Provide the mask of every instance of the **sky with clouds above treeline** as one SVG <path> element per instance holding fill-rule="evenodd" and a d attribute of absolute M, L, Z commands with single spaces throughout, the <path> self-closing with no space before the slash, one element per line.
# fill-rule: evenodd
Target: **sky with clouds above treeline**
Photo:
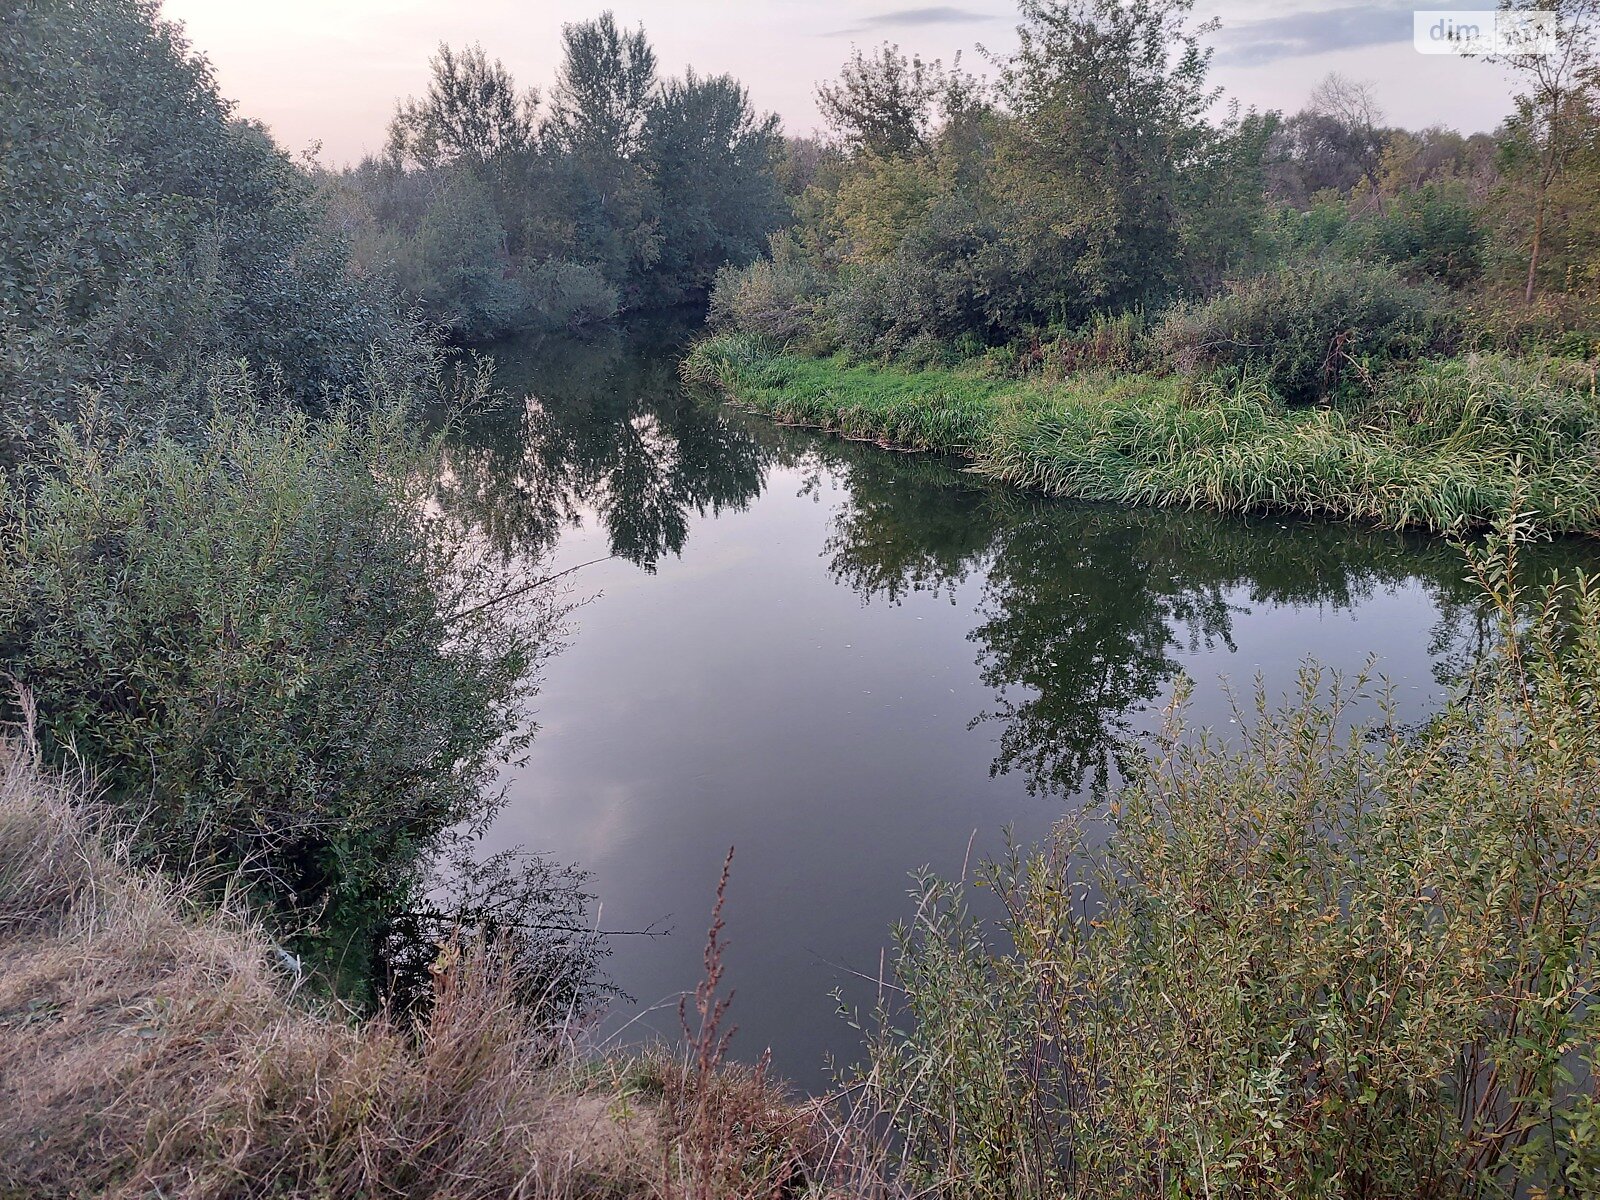
<path fill-rule="evenodd" d="M 231 0 L 164 0 L 164 14 L 185 24 L 192 43 L 212 60 L 224 93 L 238 101 L 240 114 L 262 120 L 292 152 L 320 141 L 324 161 L 335 166 L 380 148 L 396 99 L 425 89 L 428 59 L 439 42 L 480 42 L 525 84 L 547 86 L 559 64 L 561 24 L 593 17 L 605 0 L 275 0 L 269 5 Z M 1002 54 L 1014 46 L 1015 7 L 997 0 L 970 0 L 962 5 L 866 5 L 838 0 L 727 3 L 723 0 L 618 0 L 610 6 L 623 24 L 644 23 L 668 75 L 692 64 L 699 73 L 732 73 L 747 85 L 758 108 L 779 113 L 788 132 L 809 133 L 820 123 L 812 94 L 816 82 L 832 78 L 853 44 L 868 48 L 886 40 L 949 64 L 959 51 L 964 68 L 984 74 L 987 52 Z M 1410 127 L 1441 124 L 1467 132 L 1492 129 L 1509 110 L 1509 89 L 1503 71 L 1480 61 L 1421 55 L 1412 47 L 1412 8 L 1376 2 L 1331 6 L 1255 0 L 1201 0 L 1196 17 L 1217 19 L 1213 78 L 1244 107 L 1298 109 L 1315 83 L 1331 70 L 1370 83 L 1389 121 Z"/>

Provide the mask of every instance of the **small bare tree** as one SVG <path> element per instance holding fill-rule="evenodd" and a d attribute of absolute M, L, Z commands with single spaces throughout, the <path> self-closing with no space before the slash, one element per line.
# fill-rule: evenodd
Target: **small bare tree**
<path fill-rule="evenodd" d="M 1314 87 L 1307 101 L 1306 111 L 1335 120 L 1347 130 L 1357 155 L 1362 175 L 1370 187 L 1379 213 L 1383 212 L 1384 202 L 1379 173 L 1384 141 L 1383 126 L 1385 115 L 1377 103 L 1371 83 L 1352 79 L 1332 71 Z"/>
<path fill-rule="evenodd" d="M 1502 0 L 1501 12 L 1509 14 L 1554 13 L 1553 48 L 1492 55 L 1488 60 L 1510 68 L 1527 89 L 1516 98 L 1516 111 L 1509 123 L 1514 142 L 1521 144 L 1530 168 L 1534 216 L 1524 301 L 1532 303 L 1552 191 L 1579 145 L 1582 133 L 1577 104 L 1586 90 L 1594 88 L 1597 80 L 1596 41 L 1596 16 L 1600 9 L 1600 0 Z"/>

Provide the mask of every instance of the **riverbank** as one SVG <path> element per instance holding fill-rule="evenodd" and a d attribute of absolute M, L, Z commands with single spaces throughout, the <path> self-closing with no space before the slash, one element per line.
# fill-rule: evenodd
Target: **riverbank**
<path fill-rule="evenodd" d="M 1229 389 L 1170 376 L 1090 373 L 1057 379 L 991 377 L 978 362 L 960 368 L 912 370 L 784 353 L 749 335 L 721 334 L 697 343 L 683 364 L 685 379 L 718 388 L 737 405 L 767 417 L 901 449 L 938 451 L 966 458 L 980 474 L 1047 494 L 1088 500 L 1249 513 L 1279 512 L 1441 532 L 1486 526 L 1515 508 L 1543 532 L 1600 535 L 1600 407 L 1591 387 L 1560 364 L 1486 355 L 1424 363 L 1387 379 L 1362 404 L 1342 407 L 1289 407 L 1250 383 Z"/>
<path fill-rule="evenodd" d="M 535 1025 L 516 1001 L 514 968 L 491 951 L 447 952 L 435 966 L 436 1002 L 420 1024 L 389 1016 L 358 1022 L 342 1009 L 313 1001 L 297 986 L 295 962 L 249 921 L 198 905 L 177 883 L 131 866 L 104 839 L 78 786 L 0 741 L 0 1093 L 12 1099 L 0 1109 L 0 1197 L 430 1196 L 455 1198 L 770 1195 L 817 1171 L 809 1156 L 822 1144 L 813 1116 L 755 1072 L 660 1052 L 623 1058 L 586 1053 Z"/>

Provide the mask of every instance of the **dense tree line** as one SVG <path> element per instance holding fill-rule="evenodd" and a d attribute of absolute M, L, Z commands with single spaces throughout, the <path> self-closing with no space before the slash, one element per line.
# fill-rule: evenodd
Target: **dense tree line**
<path fill-rule="evenodd" d="M 309 408 L 322 408 L 328 395 L 358 384 L 374 349 L 397 377 L 425 369 L 431 357 L 402 304 L 383 282 L 352 268 L 342 239 L 329 228 L 314 185 L 256 124 L 240 119 L 218 91 L 207 62 L 191 53 L 175 26 L 159 21 L 151 0 L 99 0 L 84 4 L 21 0 L 0 25 L 0 129 L 6 200 L 0 207 L 0 381 L 9 438 L 38 433 L 46 420 L 72 418 L 91 395 L 103 416 L 141 427 L 191 420 L 214 364 L 242 359 L 272 376 L 272 389 Z"/>
<path fill-rule="evenodd" d="M 1322 379 L 1291 385 L 1292 399 L 1319 396 L 1388 360 L 1460 345 L 1579 347 L 1595 324 L 1592 297 L 1600 256 L 1595 199 L 1598 77 L 1593 14 L 1584 3 L 1558 6 L 1558 55 L 1507 59 L 1522 88 L 1511 116 L 1491 135 L 1389 125 L 1367 85 L 1330 75 L 1297 113 L 1239 111 L 1209 82 L 1210 48 L 1187 0 L 1022 0 L 1017 52 L 995 59 L 991 81 L 888 46 L 857 52 L 816 95 L 831 132 L 796 187 L 796 225 L 775 237 L 768 259 L 722 275 L 712 303 L 715 321 L 813 348 L 938 362 L 1011 346 L 1037 362 L 1041 340 L 1067 365 L 1187 367 L 1161 350 L 1191 343 L 1197 306 L 1224 305 L 1200 315 L 1212 357 L 1252 330 L 1216 328 L 1235 314 L 1248 321 L 1269 302 L 1279 320 L 1317 340 Z M 1138 346 L 1128 362 L 1129 338 L 1106 337 L 1106 321 L 1133 321 Z"/>
<path fill-rule="evenodd" d="M 384 153 L 325 181 L 364 265 L 392 275 L 456 340 L 485 340 L 529 326 L 563 327 L 603 320 L 624 309 L 671 305 L 706 294 L 720 266 L 752 262 L 787 215 L 776 165 L 784 151 L 776 117 L 756 113 L 743 86 L 727 75 L 663 78 L 643 29 L 623 30 L 607 12 L 596 19 L 563 27 L 564 61 L 548 94 L 518 86 L 502 64 L 478 46 L 438 49 L 427 94 L 399 105 Z"/>

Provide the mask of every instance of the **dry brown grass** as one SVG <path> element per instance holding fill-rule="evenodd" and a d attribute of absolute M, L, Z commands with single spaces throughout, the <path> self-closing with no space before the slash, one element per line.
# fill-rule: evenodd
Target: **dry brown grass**
<path fill-rule="evenodd" d="M 242 921 L 199 908 L 174 884 L 128 866 L 91 831 L 76 789 L 13 746 L 0 761 L 0 1197 L 428 1197 L 682 1196 L 689 1171 L 670 1110 L 683 1105 L 690 1065 L 667 1055 L 634 1062 L 586 1060 L 534 1033 L 513 1002 L 510 970 L 494 952 L 469 949 L 438 975 L 438 1002 L 426 1025 L 410 1029 L 386 1018 L 360 1024 L 297 998 L 268 938 Z M 750 1147 L 750 1119 L 760 1115 L 762 1154 L 720 1166 L 722 1195 L 820 1194 L 821 1170 L 806 1171 L 800 1161 L 816 1149 L 815 1122 L 759 1079 L 730 1068 L 716 1074 L 709 1109 L 744 1123 L 729 1145 Z"/>

